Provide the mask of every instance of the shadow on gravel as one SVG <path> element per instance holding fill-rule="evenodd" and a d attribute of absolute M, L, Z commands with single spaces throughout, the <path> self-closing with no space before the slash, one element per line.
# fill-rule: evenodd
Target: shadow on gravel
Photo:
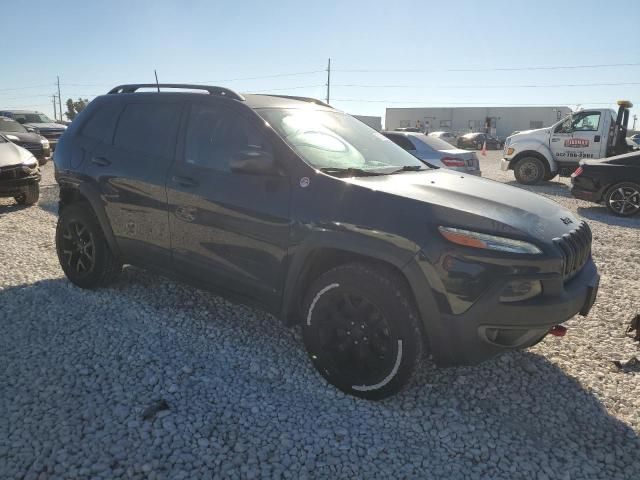
<path fill-rule="evenodd" d="M 539 185 L 523 185 L 514 180 L 505 182 L 506 184 L 530 191 L 534 193 L 558 196 L 569 198 L 573 198 L 568 187 L 565 183 L 554 181 L 545 182 Z"/>
<path fill-rule="evenodd" d="M 577 210 L 580 215 L 592 221 L 595 221 L 606 224 L 635 229 L 640 229 L 640 214 L 633 217 L 618 217 L 609 212 L 605 206 L 597 205 L 593 205 L 588 207 L 578 207 Z"/>
<path fill-rule="evenodd" d="M 263 451 L 268 463 L 283 465 L 288 458 L 313 458 L 311 471 L 324 478 L 361 477 L 454 478 L 635 478 L 640 469 L 640 438 L 630 427 L 609 414 L 595 395 L 544 357 L 530 352 L 512 352 L 476 367 L 437 369 L 424 364 L 414 384 L 396 396 L 378 403 L 347 397 L 325 383 L 309 364 L 297 330 L 288 330 L 272 317 L 250 308 L 231 304 L 214 295 L 128 267 L 114 287 L 93 291 L 79 290 L 62 277 L 0 290 L 0 304 L 9 307 L 0 317 L 0 364 L 6 364 L 5 375 L 19 374 L 20 382 L 10 380 L 0 398 L 4 402 L 48 396 L 44 405 L 37 401 L 9 407 L 10 411 L 37 420 L 12 431 L 56 445 L 60 437 L 43 426 L 56 424 L 56 408 L 66 412 L 64 422 L 90 425 L 96 421 L 91 415 L 101 415 L 96 433 L 85 433 L 70 441 L 78 452 L 86 445 L 95 445 L 90 461 L 110 462 L 111 438 L 99 431 L 122 432 L 127 412 L 138 412 L 128 418 L 127 443 L 119 465 L 142 464 L 154 447 L 147 432 L 169 428 L 196 457 L 231 459 L 236 466 L 246 462 L 246 451 Z M 161 397 L 171 407 L 164 418 L 141 433 L 142 409 Z M 61 385 L 57 376 L 62 370 L 79 378 L 76 388 L 72 379 Z M 159 459 L 171 477 L 171 464 L 163 457 Z M 103 405 L 94 412 L 85 405 Z M 91 374 L 100 380 L 90 383 Z M 209 440 L 195 442 L 201 435 Z"/>
<path fill-rule="evenodd" d="M 21 205 L 18 204 L 14 202 L 15 203 L 9 204 L 1 204 L 0 207 L 0 216 L 14 212 L 23 210 L 27 208 L 31 208 L 31 206 Z"/>

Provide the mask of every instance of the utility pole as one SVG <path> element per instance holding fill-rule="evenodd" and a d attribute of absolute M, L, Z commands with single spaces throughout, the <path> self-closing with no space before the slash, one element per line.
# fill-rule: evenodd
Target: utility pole
<path fill-rule="evenodd" d="M 633 125 L 632 129 L 635 130 L 636 127 L 637 115 L 634 114 L 633 119 Z"/>
<path fill-rule="evenodd" d="M 60 89 L 60 85 L 59 76 L 57 76 L 57 80 L 58 98 L 59 110 L 60 116 L 60 120 L 63 121 L 62 111 L 61 98 Z"/>
<path fill-rule="evenodd" d="M 326 97 L 326 103 L 329 104 L 330 100 L 330 85 L 331 65 L 331 60 L 329 57 L 328 61 L 327 72 L 327 81 L 326 88 L 327 86 Z"/>
<path fill-rule="evenodd" d="M 57 112 L 56 101 L 56 97 L 55 92 L 52 96 L 53 105 L 54 119 L 57 120 L 57 115 L 56 110 Z"/>

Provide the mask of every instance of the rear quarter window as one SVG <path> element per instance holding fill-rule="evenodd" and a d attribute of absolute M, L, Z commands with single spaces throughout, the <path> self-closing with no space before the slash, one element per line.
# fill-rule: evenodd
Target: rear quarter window
<path fill-rule="evenodd" d="M 167 158 L 173 158 L 175 151 L 176 138 L 182 106 L 178 104 L 166 103 L 132 103 L 125 106 L 118 122 L 114 140 L 115 146 L 131 151 Z"/>
<path fill-rule="evenodd" d="M 122 110 L 121 103 L 111 102 L 96 107 L 94 112 L 90 116 L 82 128 L 81 134 L 85 136 L 102 142 L 108 144 L 112 143 L 115 126 L 117 122 L 118 117 Z"/>

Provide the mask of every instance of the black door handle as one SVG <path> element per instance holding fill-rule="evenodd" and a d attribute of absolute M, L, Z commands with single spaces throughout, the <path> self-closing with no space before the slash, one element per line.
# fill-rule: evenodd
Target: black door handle
<path fill-rule="evenodd" d="M 172 179 L 174 182 L 181 186 L 186 187 L 192 188 L 198 186 L 198 182 L 192 178 L 188 177 L 178 176 L 173 176 Z"/>
<path fill-rule="evenodd" d="M 111 164 L 111 161 L 103 157 L 93 157 L 91 160 L 91 162 L 98 166 L 107 166 Z"/>
<path fill-rule="evenodd" d="M 596 143 L 600 142 L 601 138 L 600 135 L 596 135 L 594 138 L 594 143 Z"/>

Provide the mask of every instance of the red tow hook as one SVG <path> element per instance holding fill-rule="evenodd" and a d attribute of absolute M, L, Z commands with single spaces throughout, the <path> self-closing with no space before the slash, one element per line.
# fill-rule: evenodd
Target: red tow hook
<path fill-rule="evenodd" d="M 550 334 L 554 336 L 561 337 L 565 336 L 567 331 L 567 328 L 561 325 L 553 325 L 549 330 L 549 334 Z"/>

